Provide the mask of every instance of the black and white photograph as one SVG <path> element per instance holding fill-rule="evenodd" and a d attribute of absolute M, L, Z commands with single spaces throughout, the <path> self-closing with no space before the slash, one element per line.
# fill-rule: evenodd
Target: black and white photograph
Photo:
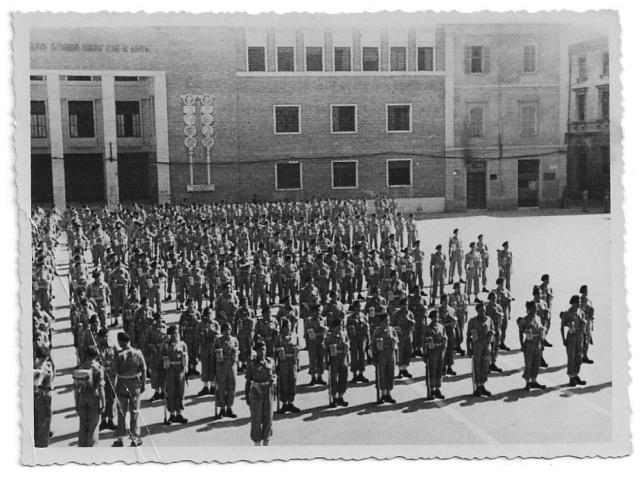
<path fill-rule="evenodd" d="M 449 13 L 422 12 L 249 14 L 13 13 L 16 174 L 20 235 L 22 462 L 29 465 L 113 462 L 226 462 L 286 459 L 621 456 L 631 453 L 626 294 L 625 290 L 619 16 L 613 9 L 587 12 Z"/>

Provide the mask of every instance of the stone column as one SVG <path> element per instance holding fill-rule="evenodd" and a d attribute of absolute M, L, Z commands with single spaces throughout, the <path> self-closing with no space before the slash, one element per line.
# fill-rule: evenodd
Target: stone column
<path fill-rule="evenodd" d="M 66 209 L 66 193 L 65 182 L 64 151 L 62 127 L 61 95 L 60 90 L 60 80 L 58 74 L 47 74 L 46 78 L 48 105 L 48 112 L 50 144 L 52 175 L 53 197 L 54 205 L 61 210 Z"/>
<path fill-rule="evenodd" d="M 155 168 L 157 181 L 157 202 L 160 204 L 171 202 L 169 151 L 168 128 L 167 94 L 166 85 L 166 77 L 164 72 L 155 73 L 153 80 L 154 86 L 154 99 L 156 150 Z"/>
<path fill-rule="evenodd" d="M 118 156 L 116 122 L 115 91 L 115 79 L 113 75 L 103 75 L 101 83 L 102 91 L 102 99 L 104 154 L 105 199 L 107 206 L 111 209 L 115 208 L 119 201 L 118 164 Z"/>

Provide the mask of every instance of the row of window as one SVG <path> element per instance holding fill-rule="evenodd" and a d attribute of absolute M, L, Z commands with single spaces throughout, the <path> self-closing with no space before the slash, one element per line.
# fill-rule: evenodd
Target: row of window
<path fill-rule="evenodd" d="M 267 72 L 266 48 L 262 46 L 248 46 L 247 51 L 247 68 L 249 72 Z M 281 72 L 296 72 L 295 48 L 291 46 L 278 46 L 276 50 L 276 71 Z M 321 72 L 326 70 L 324 51 L 324 47 L 305 47 L 305 72 Z M 348 72 L 353 70 L 352 48 L 342 46 L 333 48 L 333 71 L 340 72 Z M 380 47 L 362 47 L 361 66 L 361 71 L 381 71 Z M 408 47 L 389 47 L 389 71 L 408 71 Z M 434 71 L 434 47 L 417 47 L 417 71 Z"/>
<path fill-rule="evenodd" d="M 101 82 L 103 77 L 99 76 L 77 75 L 63 75 L 59 77 L 61 81 L 86 82 Z M 116 82 L 134 82 L 141 81 L 145 79 L 145 77 L 131 76 L 115 76 L 114 78 Z M 35 82 L 42 82 L 46 81 L 46 75 L 30 75 L 30 81 Z"/>
<path fill-rule="evenodd" d="M 333 189 L 357 189 L 359 186 L 358 160 L 336 160 L 331 162 L 331 180 Z M 275 186 L 277 191 L 296 190 L 303 190 L 303 168 L 300 162 L 275 163 Z M 388 159 L 386 163 L 386 179 L 387 187 L 409 187 L 413 186 L 412 159 Z"/>
<path fill-rule="evenodd" d="M 301 134 L 301 105 L 276 105 L 274 108 L 274 134 Z M 331 105 L 331 111 L 330 120 L 332 133 L 357 133 L 357 105 Z M 412 132 L 412 109 L 410 104 L 388 104 L 386 107 L 386 131 L 390 133 L 397 132 Z"/>
<path fill-rule="evenodd" d="M 575 112 L 575 120 L 578 121 L 583 122 L 587 120 L 587 88 L 582 88 L 575 91 L 575 103 L 576 107 Z M 600 87 L 598 88 L 599 119 L 605 121 L 609 120 L 609 91 L 608 87 Z"/>
<path fill-rule="evenodd" d="M 588 70 L 587 57 L 584 55 L 577 57 L 577 65 L 578 69 L 577 76 L 577 82 L 585 82 L 588 78 Z M 600 59 L 600 77 L 609 77 L 609 52 L 602 52 Z"/>
<path fill-rule="evenodd" d="M 466 74 L 486 74 L 490 72 L 490 51 L 487 46 L 477 45 L 465 46 L 464 57 L 464 69 Z M 535 74 L 538 68 L 537 63 L 537 46 L 534 44 L 527 44 L 522 47 L 521 73 L 526 74 Z"/>
<path fill-rule="evenodd" d="M 527 137 L 535 136 L 538 132 L 538 103 L 531 101 L 524 101 L 519 102 L 520 112 L 520 135 Z M 485 111 L 484 107 L 478 105 L 470 106 L 466 133 L 470 137 L 483 137 L 485 133 L 484 126 L 484 121 Z"/>
<path fill-rule="evenodd" d="M 95 138 L 95 128 L 94 105 L 93 101 L 68 101 L 69 125 L 69 137 L 76 138 Z M 118 137 L 141 137 L 141 126 L 140 105 L 138 101 L 116 101 L 116 132 Z M 31 127 L 31 138 L 44 138 L 48 137 L 46 110 L 46 102 L 42 100 L 30 101 Z"/>

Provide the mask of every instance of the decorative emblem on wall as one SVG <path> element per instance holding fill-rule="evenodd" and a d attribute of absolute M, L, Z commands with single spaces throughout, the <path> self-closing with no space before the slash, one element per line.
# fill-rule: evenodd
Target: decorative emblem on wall
<path fill-rule="evenodd" d="M 211 184 L 210 161 L 211 163 L 211 150 L 214 144 L 213 136 L 214 132 L 213 123 L 214 123 L 213 110 L 213 96 L 207 93 L 199 94 L 186 93 L 181 96 L 183 104 L 183 120 L 185 124 L 184 130 L 185 138 L 184 143 L 188 153 L 190 166 L 190 184 L 193 185 L 193 155 L 198 142 L 196 138 L 197 132 L 197 115 L 199 109 L 202 138 L 201 142 L 206 151 L 207 173 L 207 184 Z"/>

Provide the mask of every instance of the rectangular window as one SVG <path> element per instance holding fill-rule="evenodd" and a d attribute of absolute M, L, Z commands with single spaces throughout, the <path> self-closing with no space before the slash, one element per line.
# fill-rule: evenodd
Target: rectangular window
<path fill-rule="evenodd" d="M 378 47 L 362 47 L 362 71 L 379 71 L 379 51 Z"/>
<path fill-rule="evenodd" d="M 356 132 L 356 105 L 332 105 L 331 127 L 333 133 L 349 133 Z"/>
<path fill-rule="evenodd" d="M 323 47 L 306 47 L 306 71 L 323 71 Z"/>
<path fill-rule="evenodd" d="M 89 82 L 92 80 L 91 76 L 84 76 L 74 75 L 70 75 L 66 77 L 67 82 L 68 81 L 85 81 Z"/>
<path fill-rule="evenodd" d="M 45 79 L 44 75 L 30 75 L 30 81 L 34 81 L 41 82 L 45 80 Z"/>
<path fill-rule="evenodd" d="M 520 110 L 521 108 L 521 136 L 535 136 L 537 133 L 537 104 L 533 103 L 521 103 Z"/>
<path fill-rule="evenodd" d="M 406 47 L 390 47 L 390 71 L 406 71 L 407 67 L 406 54 Z"/>
<path fill-rule="evenodd" d="M 472 137 L 483 137 L 483 108 L 471 108 L 469 116 L 469 135 Z"/>
<path fill-rule="evenodd" d="M 294 47 L 277 47 L 277 71 L 295 71 Z"/>
<path fill-rule="evenodd" d="M 609 120 L 609 90 L 606 88 L 600 88 L 599 91 L 600 116 L 600 120 Z"/>
<path fill-rule="evenodd" d="M 610 168 L 610 150 L 609 145 L 601 145 L 600 148 L 601 170 L 602 174 L 609 174 Z"/>
<path fill-rule="evenodd" d="M 276 166 L 276 190 L 297 190 L 302 189 L 301 164 L 299 163 L 278 163 Z"/>
<path fill-rule="evenodd" d="M 556 180 L 556 174 L 553 172 L 544 172 L 543 175 L 543 180 L 547 181 Z"/>
<path fill-rule="evenodd" d="M 483 64 L 482 46 L 471 46 L 470 49 L 471 56 L 470 59 L 470 73 L 483 73 Z"/>
<path fill-rule="evenodd" d="M 136 82 L 140 79 L 136 76 L 115 76 L 115 81 L 118 82 Z"/>
<path fill-rule="evenodd" d="M 388 187 L 397 187 L 412 186 L 412 163 L 411 159 L 395 159 L 387 161 L 387 183 Z"/>
<path fill-rule="evenodd" d="M 351 47 L 334 47 L 334 71 L 351 71 Z"/>
<path fill-rule="evenodd" d="M 582 82 L 587 80 L 587 68 L 586 57 L 582 56 L 578 58 L 578 82 Z"/>
<path fill-rule="evenodd" d="M 411 132 L 411 105 L 387 105 L 387 132 Z"/>
<path fill-rule="evenodd" d="M 535 73 L 536 69 L 536 45 L 525 45 L 523 49 L 523 73 Z"/>
<path fill-rule="evenodd" d="M 94 122 L 93 101 L 68 101 L 69 119 L 69 125 L 70 137 L 75 138 L 89 138 L 95 136 L 94 127 Z"/>
<path fill-rule="evenodd" d="M 116 127 L 117 137 L 140 137 L 141 135 L 140 106 L 139 101 L 116 101 Z"/>
<path fill-rule="evenodd" d="M 586 91 L 581 91 L 576 93 L 576 121 L 586 121 Z"/>
<path fill-rule="evenodd" d="M 433 47 L 418 47 L 417 52 L 418 56 L 417 67 L 418 71 L 433 71 Z"/>
<path fill-rule="evenodd" d="M 609 75 L 609 54 L 608 52 L 604 52 L 602 56 L 602 76 L 604 76 L 608 77 Z"/>
<path fill-rule="evenodd" d="M 300 133 L 300 106 L 295 105 L 293 106 L 274 106 L 275 126 L 274 124 L 276 134 L 291 134 Z"/>
<path fill-rule="evenodd" d="M 253 46 L 247 48 L 248 68 L 248 72 L 262 72 L 266 71 L 265 48 L 260 46 Z"/>
<path fill-rule="evenodd" d="M 30 110 L 31 120 L 30 118 L 31 134 L 32 138 L 47 138 L 47 122 L 45 101 L 30 101 Z"/>
<path fill-rule="evenodd" d="M 332 188 L 358 188 L 358 161 L 332 161 Z"/>

